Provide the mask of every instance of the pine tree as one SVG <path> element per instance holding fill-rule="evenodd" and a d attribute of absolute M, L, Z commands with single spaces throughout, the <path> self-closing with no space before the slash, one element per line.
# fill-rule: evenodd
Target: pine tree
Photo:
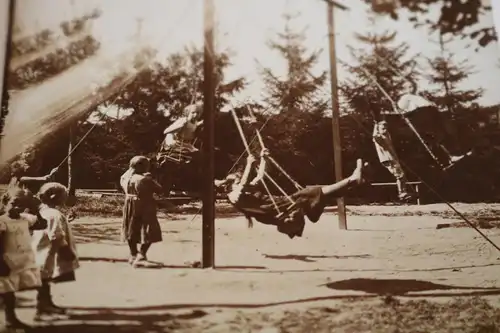
<path fill-rule="evenodd" d="M 347 80 L 341 86 L 341 90 L 351 111 L 361 113 L 370 118 L 366 113 L 370 110 L 380 113 L 392 111 L 393 107 L 392 103 L 397 101 L 398 97 L 408 88 L 410 82 L 417 82 L 418 74 L 416 68 L 417 64 L 413 57 L 407 53 L 410 47 L 407 43 L 395 43 L 397 32 L 386 31 L 382 33 L 375 33 L 357 34 L 357 40 L 366 46 L 358 49 L 351 48 L 351 53 L 358 63 L 356 65 L 344 64 L 352 76 L 352 80 Z M 373 78 L 376 78 L 377 82 L 390 97 L 389 100 L 374 82 Z"/>
<path fill-rule="evenodd" d="M 331 169 L 331 159 L 334 154 L 328 151 L 318 155 L 316 151 L 318 147 L 325 147 L 325 142 L 331 142 L 331 121 L 324 116 L 329 107 L 329 94 L 325 92 L 328 78 L 328 71 L 322 71 L 317 75 L 312 74 L 323 50 L 309 50 L 305 45 L 306 36 L 305 29 L 298 29 L 291 27 L 297 15 L 284 13 L 284 29 L 268 42 L 270 49 L 277 52 L 286 62 L 286 71 L 283 78 L 272 69 L 259 64 L 259 70 L 265 86 L 265 96 L 264 101 L 275 114 L 271 116 L 267 115 L 264 128 L 262 132 L 266 146 L 280 163 L 287 166 L 287 171 L 301 182 L 305 184 L 327 182 L 332 180 L 320 176 L 319 170 Z M 276 172 L 277 181 L 281 184 L 290 184 L 282 174 Z"/>
<path fill-rule="evenodd" d="M 410 87 L 410 81 L 417 82 L 418 77 L 417 64 L 413 55 L 409 53 L 409 45 L 403 42 L 399 44 L 396 40 L 397 32 L 385 31 L 380 33 L 372 32 L 357 35 L 360 46 L 351 48 L 351 54 L 357 61 L 353 64 L 342 63 L 351 75 L 339 85 L 344 101 L 345 113 L 351 113 L 357 121 L 351 121 L 352 117 L 346 117 L 341 124 L 341 130 L 343 134 L 343 147 L 345 156 L 365 156 L 376 165 L 378 161 L 372 140 L 373 115 L 393 111 L 393 103 L 397 103 L 398 97 Z M 423 150 L 423 146 L 417 144 L 414 134 L 408 128 L 400 116 L 394 116 L 387 119 L 390 123 L 391 134 L 396 150 L 400 153 L 405 150 L 409 141 L 413 141 L 412 154 L 415 147 L 419 147 Z M 389 177 L 386 171 L 382 171 L 380 177 Z M 374 80 L 380 85 L 389 98 L 383 93 Z M 399 154 L 402 159 L 404 154 Z"/>
<path fill-rule="evenodd" d="M 437 88 L 429 91 L 429 98 L 433 100 L 437 105 L 446 107 L 448 112 L 455 113 L 468 108 L 482 96 L 482 89 L 473 89 L 468 90 L 460 89 L 460 85 L 469 78 L 473 72 L 474 68 L 468 64 L 468 60 L 459 61 L 455 60 L 455 56 L 451 53 L 447 51 L 446 47 L 453 39 L 445 39 L 441 34 L 439 42 L 442 54 L 437 57 L 427 59 L 431 72 L 427 77 L 431 83 L 437 86 Z"/>
<path fill-rule="evenodd" d="M 308 111 L 322 111 L 326 110 L 327 104 L 323 96 L 322 92 L 327 80 L 327 71 L 323 71 L 317 76 L 311 74 L 317 62 L 322 50 L 318 50 L 311 52 L 303 45 L 307 37 L 304 30 L 300 31 L 294 30 L 291 26 L 296 15 L 288 14 L 284 14 L 285 27 L 283 31 L 277 34 L 276 40 L 269 40 L 268 45 L 271 49 L 280 53 L 287 63 L 287 71 L 286 76 L 283 80 L 268 67 L 260 66 L 260 73 L 266 87 L 267 93 L 265 101 L 276 110 L 293 111 L 291 110 Z"/>
<path fill-rule="evenodd" d="M 483 89 L 461 89 L 460 87 L 463 82 L 467 80 L 474 70 L 468 63 L 467 59 L 461 61 L 457 61 L 452 53 L 447 51 L 447 45 L 453 41 L 451 38 L 447 39 L 441 34 L 439 34 L 439 43 L 441 50 L 441 54 L 434 58 L 427 59 L 431 74 L 426 75 L 431 84 L 437 88 L 426 91 L 426 96 L 445 111 L 448 111 L 449 120 L 447 123 L 449 133 L 454 133 L 453 145 L 456 150 L 461 146 L 469 146 L 474 141 L 471 136 L 474 131 L 474 124 L 477 124 L 477 112 L 470 112 L 474 109 L 474 105 L 483 93 Z M 460 137 L 456 134 L 459 130 L 461 134 Z"/>

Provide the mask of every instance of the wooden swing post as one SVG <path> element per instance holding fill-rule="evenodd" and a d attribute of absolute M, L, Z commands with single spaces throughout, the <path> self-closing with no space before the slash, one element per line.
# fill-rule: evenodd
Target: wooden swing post
<path fill-rule="evenodd" d="M 214 69 L 215 69 L 214 48 L 214 31 L 215 15 L 214 0 L 205 0 L 204 4 L 204 105 L 203 120 L 204 118 L 203 145 L 202 153 L 204 170 L 203 185 L 202 218 L 202 267 L 207 268 L 214 267 L 215 251 L 215 197 L 214 180 L 215 176 L 214 143 L 215 94 Z"/>
<path fill-rule="evenodd" d="M 337 64 L 336 58 L 335 36 L 334 15 L 334 11 L 336 7 L 345 11 L 347 8 L 331 0 L 325 0 L 327 3 L 327 18 L 329 42 L 330 65 L 331 87 L 332 121 L 333 140 L 334 154 L 334 165 L 335 179 L 337 182 L 342 180 L 343 176 L 342 171 L 342 152 L 340 132 L 340 115 L 338 99 Z M 339 228 L 343 230 L 347 229 L 346 211 L 344 197 L 337 199 L 338 214 L 339 222 Z"/>

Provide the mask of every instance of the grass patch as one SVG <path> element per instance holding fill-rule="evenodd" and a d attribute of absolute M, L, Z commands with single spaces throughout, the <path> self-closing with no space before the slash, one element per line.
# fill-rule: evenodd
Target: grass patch
<path fill-rule="evenodd" d="M 64 209 L 66 213 L 74 212 L 77 217 L 121 217 L 124 201 L 124 196 L 114 196 L 104 195 L 102 196 L 78 196 L 74 202 L 68 202 L 68 206 Z M 160 213 L 169 214 L 201 214 L 201 202 L 195 201 L 188 203 L 176 205 L 166 200 L 158 200 L 158 209 Z M 239 215 L 233 207 L 227 203 L 222 202 L 216 204 L 216 213 L 218 217 L 228 217 L 236 215 Z"/>

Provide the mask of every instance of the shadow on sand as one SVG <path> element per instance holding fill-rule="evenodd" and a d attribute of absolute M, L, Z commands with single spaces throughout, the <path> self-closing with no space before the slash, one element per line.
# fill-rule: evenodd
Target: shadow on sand
<path fill-rule="evenodd" d="M 381 296 L 385 295 L 415 297 L 425 297 L 470 296 L 500 295 L 500 288 L 494 287 L 477 287 L 455 286 L 433 283 L 433 282 L 411 279 L 380 279 L 359 278 L 355 279 L 350 279 L 333 282 L 323 285 L 328 288 L 336 290 L 346 290 L 363 292 L 369 294 L 373 294 Z M 417 293 L 420 292 L 432 292 L 430 293 L 414 295 L 410 293 Z M 444 291 L 454 291 L 452 292 L 442 292 Z M 440 291 L 437 293 L 433 292 Z"/>
<path fill-rule="evenodd" d="M 359 292 L 355 294 L 333 295 L 276 302 L 255 304 L 242 303 L 226 304 L 177 304 L 128 308 L 99 308 L 77 307 L 69 308 L 70 314 L 69 320 L 57 323 L 52 326 L 34 328 L 34 332 L 49 332 L 64 333 L 72 331 L 77 333 L 104 332 L 111 333 L 148 332 L 155 333 L 182 330 L 189 331 L 194 325 L 194 321 L 210 314 L 204 310 L 215 309 L 256 309 L 275 306 L 333 300 L 360 300 L 388 295 L 401 296 L 409 298 L 423 297 L 428 298 L 444 297 L 473 296 L 500 295 L 500 288 L 469 287 L 438 284 L 426 281 L 394 279 L 387 280 L 369 279 L 350 279 L 338 281 L 323 285 L 331 289 L 340 290 L 350 290 Z M 411 294 L 417 292 L 428 292 L 424 294 Z M 177 311 L 189 311 L 185 313 L 173 313 Z"/>
<path fill-rule="evenodd" d="M 187 313 L 179 314 L 173 314 L 165 312 L 158 312 L 153 314 L 142 313 L 138 311 L 123 313 L 119 310 L 110 309 L 100 310 L 87 309 L 82 310 L 80 314 L 70 314 L 69 319 L 64 322 L 55 323 L 52 325 L 35 327 L 29 332 L 43 333 L 41 332 L 60 333 L 66 333 L 70 332 L 83 333 L 124 333 L 141 332 L 150 333 L 173 332 L 179 329 L 188 329 L 192 326 L 189 321 L 202 318 L 208 314 L 204 311 L 200 310 L 193 310 Z"/>

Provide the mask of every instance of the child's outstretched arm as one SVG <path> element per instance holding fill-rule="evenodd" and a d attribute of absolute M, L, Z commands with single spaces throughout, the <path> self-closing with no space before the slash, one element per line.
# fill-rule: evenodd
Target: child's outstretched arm
<path fill-rule="evenodd" d="M 247 163 L 244 170 L 243 174 L 240 181 L 240 185 L 243 186 L 247 185 L 249 181 L 249 178 L 252 167 L 254 162 L 255 162 L 255 158 L 254 156 L 250 154 L 247 158 Z"/>
<path fill-rule="evenodd" d="M 187 119 L 184 117 L 178 119 L 164 130 L 163 134 L 175 133 L 176 132 L 183 128 L 186 125 Z"/>
<path fill-rule="evenodd" d="M 57 173 L 58 169 L 59 168 L 53 168 L 50 173 L 44 176 L 34 177 L 24 176 L 19 179 L 20 182 L 23 183 L 36 183 L 34 182 L 42 183 L 47 182 L 52 179 L 53 176 Z"/>
<path fill-rule="evenodd" d="M 265 175 L 266 169 L 266 156 L 268 156 L 268 151 L 267 149 L 263 149 L 261 153 L 260 160 L 260 162 L 256 177 L 250 182 L 251 185 L 255 185 L 261 181 L 262 181 Z"/>

